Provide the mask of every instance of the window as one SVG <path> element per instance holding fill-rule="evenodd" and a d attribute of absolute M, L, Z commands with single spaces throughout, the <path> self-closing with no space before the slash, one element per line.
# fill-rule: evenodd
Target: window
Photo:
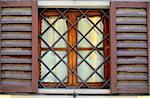
<path fill-rule="evenodd" d="M 109 69 L 110 65 L 109 58 L 110 57 L 109 52 L 109 21 L 108 10 L 94 9 L 40 9 L 39 12 L 39 62 L 40 68 L 39 87 L 62 88 L 109 88 Z"/>

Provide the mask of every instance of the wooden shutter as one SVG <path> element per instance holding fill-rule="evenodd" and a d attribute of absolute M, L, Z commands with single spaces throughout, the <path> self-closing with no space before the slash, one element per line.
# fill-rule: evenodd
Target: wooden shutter
<path fill-rule="evenodd" d="M 133 2 L 111 2 L 110 13 L 110 23 L 111 43 L 111 89 L 112 93 L 148 93 L 150 92 L 149 88 L 150 88 L 149 84 L 150 84 L 149 80 L 150 78 L 150 41 L 150 8 L 149 3 Z"/>
<path fill-rule="evenodd" d="M 0 5 L 1 11 L 1 16 L 0 37 L 0 58 L 0 92 L 7 93 L 14 92 L 18 93 L 21 92 L 25 93 L 26 92 L 34 93 L 37 92 L 38 83 L 37 80 L 37 62 L 38 64 L 37 56 L 38 58 L 37 51 L 37 46 L 38 42 L 37 29 L 38 13 L 37 4 L 36 0 L 2 0 L 1 2 L 0 0 L 1 6 Z"/>

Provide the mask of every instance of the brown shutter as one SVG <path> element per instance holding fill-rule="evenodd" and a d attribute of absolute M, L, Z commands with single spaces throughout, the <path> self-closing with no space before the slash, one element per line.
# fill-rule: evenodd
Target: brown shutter
<path fill-rule="evenodd" d="M 150 67 L 149 69 L 150 63 L 150 8 L 149 3 L 133 2 L 111 2 L 110 15 L 110 23 L 111 43 L 111 89 L 112 93 L 149 93 L 149 87 L 150 81 L 149 83 L 150 71 Z"/>
<path fill-rule="evenodd" d="M 38 64 L 37 56 L 38 58 L 37 51 L 38 47 L 37 49 L 38 40 L 37 31 L 38 13 L 37 4 L 36 0 L 2 0 L 0 8 L 1 8 L 1 17 L 0 36 L 1 34 L 0 40 L 1 44 L 0 45 L 0 51 L 1 49 L 0 55 L 1 59 L 0 60 L 0 92 L 7 93 L 14 92 L 18 93 L 21 92 L 25 93 L 26 92 L 34 93 L 37 92 L 38 85 L 37 78 L 37 62 Z"/>

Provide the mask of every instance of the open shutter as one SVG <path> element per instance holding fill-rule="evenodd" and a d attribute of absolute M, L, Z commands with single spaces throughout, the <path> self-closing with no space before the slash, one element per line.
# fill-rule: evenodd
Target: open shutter
<path fill-rule="evenodd" d="M 150 70 L 149 65 L 150 67 L 150 8 L 149 3 L 133 2 L 111 2 L 110 15 L 110 23 L 111 43 L 111 89 L 112 93 L 149 93 L 149 87 L 150 81 L 149 83 L 150 76 L 149 74 Z"/>
<path fill-rule="evenodd" d="M 38 85 L 37 78 L 37 69 L 38 61 L 37 57 L 38 57 L 37 53 L 37 49 L 38 39 L 37 32 L 38 28 L 37 27 L 38 17 L 38 13 L 37 4 L 36 0 L 2 0 L 0 1 L 1 5 L 1 14 L 0 39 L 1 44 L 0 45 L 0 73 L 0 92 L 5 93 L 15 92 L 17 93 L 21 92 L 25 93 L 26 92 L 33 93 L 37 92 Z"/>

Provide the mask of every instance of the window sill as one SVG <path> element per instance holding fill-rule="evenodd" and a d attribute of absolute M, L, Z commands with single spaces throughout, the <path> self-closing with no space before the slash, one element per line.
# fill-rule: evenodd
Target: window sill
<path fill-rule="evenodd" d="M 93 95 L 98 94 L 110 94 L 110 89 L 50 89 L 40 88 L 39 90 L 38 88 L 38 93 L 41 94 L 69 94 L 73 95 L 74 94 L 89 94 Z"/>

